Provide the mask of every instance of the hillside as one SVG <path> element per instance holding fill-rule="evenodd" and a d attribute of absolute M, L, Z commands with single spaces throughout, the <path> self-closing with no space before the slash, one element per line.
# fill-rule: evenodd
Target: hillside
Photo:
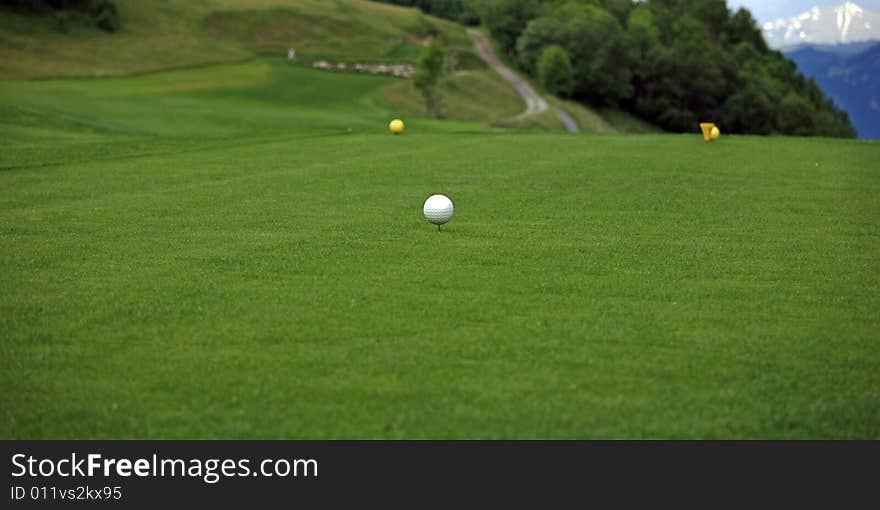
<path fill-rule="evenodd" d="M 305 61 L 321 58 L 381 61 L 413 60 L 419 49 L 419 42 L 430 32 L 440 33 L 453 51 L 470 52 L 470 44 L 463 29 L 454 23 L 424 15 L 413 9 L 403 9 L 361 0 L 339 0 L 331 2 L 318 0 L 209 0 L 201 2 L 170 1 L 119 2 L 123 29 L 111 35 L 94 28 L 75 26 L 59 32 L 54 16 L 27 15 L 4 6 L 0 11 L 0 78 L 113 75 L 239 61 L 263 54 L 282 56 L 293 46 Z M 467 63 L 475 59 L 462 58 Z"/>
<path fill-rule="evenodd" d="M 860 138 L 880 139 L 880 41 L 866 47 L 861 43 L 851 50 L 846 46 L 834 46 L 816 45 L 804 47 L 786 53 L 787 57 L 796 62 L 799 70 L 807 76 L 814 78 L 821 88 L 842 108 L 848 112 Z"/>
<path fill-rule="evenodd" d="M 388 2 L 423 5 L 428 11 L 463 21 L 478 21 L 489 30 L 502 49 L 524 71 L 551 91 L 595 109 L 611 108 L 624 110 L 671 132 L 692 132 L 700 121 L 713 121 L 728 133 L 840 137 L 853 138 L 856 134 L 845 112 L 836 107 L 815 84 L 804 79 L 781 53 L 770 49 L 760 27 L 747 9 L 730 9 L 725 0 L 632 1 L 604 0 L 505 0 L 453 2 L 442 0 L 381 0 Z"/>
<path fill-rule="evenodd" d="M 440 35 L 446 47 L 451 68 L 442 85 L 442 117 L 451 120 L 473 122 L 498 128 L 565 129 L 552 114 L 519 121 L 510 120 L 522 111 L 523 104 L 512 89 L 477 57 L 462 25 L 423 14 L 420 10 L 358 0 L 319 1 L 315 0 L 209 0 L 202 2 L 121 2 L 122 29 L 112 34 L 85 26 L 72 25 L 61 31 L 52 15 L 37 16 L 0 6 L 0 78 L 21 79 L 72 76 L 109 76 L 248 61 L 258 57 L 284 57 L 291 47 L 297 51 L 296 65 L 308 66 L 317 60 L 348 63 L 414 63 L 427 36 Z M 423 101 L 407 80 L 390 80 L 374 94 L 377 100 L 396 116 L 425 116 Z M 601 122 L 586 122 L 584 132 L 640 132 L 637 121 L 617 112 L 605 117 L 573 102 L 563 108 L 577 118 L 598 118 Z"/>

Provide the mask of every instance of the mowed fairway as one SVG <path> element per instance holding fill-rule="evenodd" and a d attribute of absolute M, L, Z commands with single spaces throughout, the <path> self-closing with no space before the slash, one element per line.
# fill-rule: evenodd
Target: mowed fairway
<path fill-rule="evenodd" d="M 0 311 L 0 436 L 10 438 L 880 438 L 880 144 L 866 142 L 787 138 L 724 137 L 716 144 L 704 144 L 699 135 L 605 136 L 482 131 L 478 126 L 407 119 L 407 133 L 391 137 L 385 127 L 393 115 L 372 99 L 392 79 L 324 73 L 259 59 L 247 64 L 125 78 L 0 83 Z M 456 217 L 440 234 L 421 217 L 422 201 L 435 192 L 455 200 Z"/>

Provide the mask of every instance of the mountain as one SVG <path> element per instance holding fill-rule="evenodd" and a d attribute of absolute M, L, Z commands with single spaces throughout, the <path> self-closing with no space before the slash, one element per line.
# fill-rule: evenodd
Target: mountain
<path fill-rule="evenodd" d="M 770 46 L 783 49 L 806 44 L 845 44 L 865 41 L 880 40 L 880 15 L 866 10 L 851 1 L 837 6 L 825 8 L 816 7 L 795 17 L 765 23 L 762 28 L 765 39 Z"/>
<path fill-rule="evenodd" d="M 849 45 L 809 45 L 787 52 L 786 56 L 797 63 L 799 71 L 808 76 L 814 78 L 822 90 L 840 107 L 847 111 L 860 138 L 880 139 L 880 42 L 876 42 L 865 50 L 863 44 Z"/>

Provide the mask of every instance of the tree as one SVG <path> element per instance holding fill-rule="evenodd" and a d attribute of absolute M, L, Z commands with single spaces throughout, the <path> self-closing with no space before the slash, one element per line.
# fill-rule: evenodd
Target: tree
<path fill-rule="evenodd" d="M 630 0 L 601 0 L 599 3 L 603 8 L 615 16 L 622 23 L 626 21 L 630 12 L 637 4 Z"/>
<path fill-rule="evenodd" d="M 552 45 L 566 45 L 569 41 L 568 30 L 564 23 L 554 17 L 545 16 L 530 21 L 516 42 L 518 60 L 521 67 L 530 74 L 536 74 L 538 61 L 547 46 Z"/>
<path fill-rule="evenodd" d="M 718 40 L 727 27 L 728 21 L 730 16 L 730 12 L 726 4 L 726 0 L 683 0 L 677 3 L 679 17 L 686 14 L 693 17 L 703 23 L 707 30 L 710 38 L 714 41 Z"/>
<path fill-rule="evenodd" d="M 777 113 L 777 128 L 779 132 L 790 135 L 807 136 L 814 134 L 815 130 L 816 115 L 812 104 L 805 98 L 790 92 L 780 103 Z"/>
<path fill-rule="evenodd" d="M 645 95 L 647 90 L 652 85 L 649 81 L 652 69 L 657 62 L 656 54 L 661 51 L 660 32 L 654 21 L 654 17 L 649 7 L 644 4 L 640 4 L 629 12 L 626 28 L 633 50 L 634 62 L 632 66 L 633 76 L 634 93 L 637 97 Z"/>
<path fill-rule="evenodd" d="M 761 53 L 766 53 L 768 48 L 761 31 L 757 26 L 757 23 L 747 9 L 741 8 L 730 18 L 727 28 L 727 37 L 730 45 L 735 45 L 744 42 L 748 43 L 756 50 Z"/>
<path fill-rule="evenodd" d="M 654 20 L 654 17 L 650 9 L 644 5 L 640 5 L 630 11 L 627 20 L 627 28 L 634 43 L 641 51 L 647 51 L 650 47 L 659 43 L 660 37 L 659 30 Z"/>
<path fill-rule="evenodd" d="M 565 19 L 570 41 L 565 46 L 573 62 L 575 81 L 574 94 L 594 104 L 608 104 L 615 105 L 632 97 L 634 90 L 632 82 L 632 67 L 635 62 L 635 51 L 626 32 L 622 28 L 616 18 L 603 9 L 587 4 L 569 3 L 557 14 Z"/>
<path fill-rule="evenodd" d="M 731 133 L 751 133 L 765 135 L 771 133 L 774 128 L 775 118 L 774 105 L 763 91 L 756 86 L 757 80 L 748 80 L 743 87 L 726 100 L 723 115 L 725 130 Z"/>
<path fill-rule="evenodd" d="M 721 120 L 722 105 L 733 89 L 733 84 L 736 80 L 736 67 L 729 54 L 724 52 L 721 46 L 709 43 L 709 32 L 704 24 L 692 17 L 684 16 L 678 20 L 679 35 L 672 47 L 676 55 L 675 78 L 681 85 L 684 95 L 680 98 L 685 109 L 694 113 L 699 118 Z M 691 126 L 676 126 L 680 130 L 686 130 Z"/>
<path fill-rule="evenodd" d="M 555 95 L 568 96 L 572 93 L 574 84 L 572 64 L 565 49 L 557 45 L 549 45 L 543 52 L 538 62 L 538 75 L 541 82 L 547 91 Z"/>
<path fill-rule="evenodd" d="M 516 41 L 530 20 L 539 16 L 541 8 L 540 2 L 536 0 L 488 0 L 483 9 L 482 20 L 493 36 L 506 52 L 511 52 L 515 49 Z"/>
<path fill-rule="evenodd" d="M 438 85 L 444 71 L 445 63 L 445 52 L 442 43 L 436 38 L 430 38 L 421 55 L 418 60 L 416 70 L 413 77 L 415 87 L 420 90 L 426 102 L 426 107 L 431 116 L 436 119 L 439 115 L 440 99 Z"/>

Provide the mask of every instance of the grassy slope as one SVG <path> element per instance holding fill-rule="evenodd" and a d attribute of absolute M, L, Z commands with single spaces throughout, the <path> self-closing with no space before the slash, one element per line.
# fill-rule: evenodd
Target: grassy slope
<path fill-rule="evenodd" d="M 421 52 L 421 43 L 432 31 L 440 34 L 450 50 L 468 55 L 466 62 L 473 62 L 471 44 L 463 28 L 446 20 L 424 15 L 421 11 L 365 1 L 339 1 L 289 0 L 285 2 L 240 2 L 240 9 L 230 9 L 226 6 L 204 18 L 204 26 L 212 36 L 238 43 L 257 53 L 283 55 L 293 46 L 302 58 L 309 60 L 325 59 L 347 61 L 415 61 Z"/>
<path fill-rule="evenodd" d="M 115 75 L 244 60 L 266 52 L 279 56 L 286 55 L 287 48 L 294 46 L 305 61 L 320 58 L 384 60 L 411 60 L 418 52 L 418 41 L 430 30 L 435 30 L 444 36 L 452 49 L 469 52 L 470 44 L 463 28 L 444 20 L 423 15 L 417 11 L 360 0 L 205 0 L 197 2 L 169 1 L 119 2 L 124 28 L 115 35 L 77 26 L 68 33 L 59 33 L 51 17 L 22 16 L 6 8 L 0 9 L 0 78 Z"/>
<path fill-rule="evenodd" d="M 524 108 L 524 103 L 514 90 L 493 71 L 487 70 L 468 70 L 452 73 L 442 83 L 441 117 L 484 123 L 491 125 L 504 119 L 518 115 Z M 424 100 L 409 80 L 397 80 L 397 82 L 383 88 L 378 97 L 379 101 L 402 118 L 425 117 Z"/>
<path fill-rule="evenodd" d="M 120 2 L 124 25 L 121 33 L 111 34 L 83 27 L 73 27 L 68 33 L 60 33 L 51 17 L 23 16 L 7 9 L 0 10 L 0 79 L 76 76 L 108 76 L 249 60 L 256 55 L 284 56 L 290 46 L 297 49 L 300 62 L 328 59 L 338 61 L 413 61 L 421 50 L 420 42 L 433 30 L 440 34 L 462 68 L 450 74 L 443 87 L 444 116 L 455 121 L 477 121 L 498 127 L 561 130 L 565 129 L 552 112 L 525 120 L 511 119 L 523 110 L 523 102 L 498 75 L 487 70 L 475 54 L 464 28 L 448 21 L 424 15 L 420 11 L 360 0 L 206 0 L 198 2 Z M 585 133 L 656 131 L 620 112 L 599 114 L 577 103 L 567 102 L 562 107 L 574 116 Z M 390 84 L 377 95 L 387 108 L 409 118 L 426 116 L 423 100 L 408 80 Z"/>
<path fill-rule="evenodd" d="M 15 14 L 4 7 L 0 12 L 0 78 L 32 78 L 37 77 L 114 75 L 224 62 L 242 61 L 253 55 L 244 48 L 208 36 L 200 21 L 205 14 L 205 2 L 118 2 L 124 24 L 123 31 L 111 35 L 92 28 L 73 27 L 69 33 L 59 33 L 51 17 L 24 16 Z"/>
<path fill-rule="evenodd" d="M 697 136 L 650 135 L 634 137 L 478 133 L 474 125 L 413 121 L 399 138 L 384 132 L 389 113 L 372 99 L 392 78 L 338 75 L 262 60 L 246 64 L 114 79 L 0 83 L 4 138 L 0 138 L 0 396 L 0 438 L 207 437 L 880 437 L 880 269 L 875 261 L 880 245 L 876 143 L 806 139 L 727 137 L 708 145 Z M 441 234 L 425 223 L 419 211 L 423 198 L 433 192 L 447 193 L 456 201 L 456 217 Z"/>

